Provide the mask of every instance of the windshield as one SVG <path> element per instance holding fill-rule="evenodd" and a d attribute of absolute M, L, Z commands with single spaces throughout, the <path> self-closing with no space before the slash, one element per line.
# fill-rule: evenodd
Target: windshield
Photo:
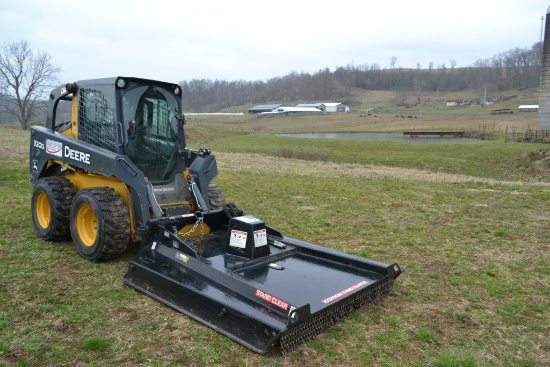
<path fill-rule="evenodd" d="M 177 155 L 178 143 L 178 125 L 176 117 L 178 102 L 172 94 L 163 88 L 155 86 L 140 86 L 125 93 L 122 99 L 123 113 L 123 119 L 125 127 L 125 149 L 128 156 L 144 173 L 151 183 L 165 183 L 173 179 Z"/>

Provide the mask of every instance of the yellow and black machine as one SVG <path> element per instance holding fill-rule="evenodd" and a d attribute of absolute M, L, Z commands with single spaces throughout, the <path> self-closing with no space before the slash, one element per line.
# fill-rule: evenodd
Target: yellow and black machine
<path fill-rule="evenodd" d="M 139 242 L 139 249 L 123 278 L 127 284 L 189 316 L 261 354 L 277 349 L 285 354 L 368 303 L 379 299 L 391 291 L 395 279 L 403 270 L 396 264 L 386 264 L 338 252 L 286 236 L 252 215 L 246 215 L 233 204 L 227 204 L 221 190 L 211 182 L 217 174 L 216 158 L 209 149 L 188 150 L 185 141 L 181 88 L 176 84 L 129 77 L 115 77 L 74 82 L 58 87 L 50 93 L 46 126 L 32 126 L 30 142 L 30 179 L 34 186 L 31 199 L 32 220 L 37 236 L 46 241 L 60 241 L 72 239 L 79 254 L 90 261 L 112 259 L 124 252 L 130 242 Z M 71 115 L 69 121 L 61 121 L 60 102 L 70 105 Z"/>

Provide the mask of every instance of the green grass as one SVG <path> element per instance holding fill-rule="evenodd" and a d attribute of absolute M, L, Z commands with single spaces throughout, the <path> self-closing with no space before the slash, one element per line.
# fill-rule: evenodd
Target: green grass
<path fill-rule="evenodd" d="M 550 180 L 550 172 L 547 167 L 537 168 L 537 163 L 542 160 L 530 158 L 530 153 L 549 148 L 545 144 L 518 144 L 506 143 L 502 140 L 470 142 L 471 143 L 427 144 L 408 142 L 393 142 L 335 139 L 305 139 L 290 137 L 280 137 L 267 134 L 248 134 L 231 136 L 221 140 L 212 141 L 208 146 L 217 152 L 240 152 L 269 155 L 287 158 L 294 158 L 345 163 L 357 163 L 365 165 L 386 166 L 418 169 L 428 171 L 488 178 L 499 180 Z"/>
<path fill-rule="evenodd" d="M 81 347 L 83 350 L 90 351 L 103 351 L 107 350 L 111 348 L 111 342 L 107 339 L 98 337 L 94 337 L 86 340 L 82 343 Z"/>
<path fill-rule="evenodd" d="M 435 367 L 474 367 L 478 366 L 478 362 L 474 356 L 466 351 L 451 349 L 449 350 L 445 350 L 439 353 L 434 360 L 432 364 Z"/>
<path fill-rule="evenodd" d="M 228 199 L 285 234 L 334 249 L 388 263 L 397 262 L 406 271 L 397 279 L 393 292 L 382 301 L 365 307 L 285 357 L 277 355 L 259 356 L 227 338 L 123 284 L 122 278 L 136 249 L 131 247 L 119 260 L 93 264 L 77 256 L 71 242 L 47 243 L 36 238 L 31 226 L 29 198 L 32 187 L 28 181 L 28 132 L 1 128 L 0 141 L 0 271 L 0 366 L 175 366 L 200 365 L 263 366 L 332 365 L 413 366 L 539 366 L 550 365 L 548 333 L 550 285 L 549 257 L 550 183 L 533 181 L 532 176 L 516 167 L 517 161 L 540 146 L 489 142 L 453 145 L 446 149 L 427 144 L 397 146 L 357 142 L 299 141 L 264 135 L 241 136 L 203 130 L 203 136 L 216 151 L 220 172 L 215 181 Z M 286 145 L 331 157 L 329 162 L 313 162 L 277 157 L 276 150 Z M 359 163 L 342 163 L 355 154 Z M 465 179 L 448 176 L 455 173 L 467 175 Z M 419 166 L 420 161 L 431 162 L 429 167 Z"/>

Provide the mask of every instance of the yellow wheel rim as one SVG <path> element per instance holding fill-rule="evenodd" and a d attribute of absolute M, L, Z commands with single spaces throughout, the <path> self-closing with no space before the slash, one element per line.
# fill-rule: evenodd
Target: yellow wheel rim
<path fill-rule="evenodd" d="M 36 198 L 35 207 L 35 212 L 36 218 L 39 224 L 43 229 L 47 229 L 49 227 L 51 220 L 51 209 L 48 197 L 44 192 L 39 192 Z"/>
<path fill-rule="evenodd" d="M 97 220 L 94 212 L 92 207 L 87 204 L 82 204 L 78 209 L 76 217 L 76 227 L 81 241 L 84 245 L 88 247 L 92 246 L 95 242 L 97 235 L 98 231 L 97 226 Z"/>

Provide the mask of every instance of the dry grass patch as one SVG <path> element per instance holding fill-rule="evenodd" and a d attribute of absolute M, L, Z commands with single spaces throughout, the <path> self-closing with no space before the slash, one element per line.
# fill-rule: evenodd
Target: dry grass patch
<path fill-rule="evenodd" d="M 225 171 L 245 175 L 263 175 L 275 172 L 279 175 L 286 176 L 329 177 L 335 178 L 344 177 L 370 179 L 390 179 L 438 183 L 478 183 L 490 185 L 509 186 L 525 186 L 550 187 L 550 182 L 524 181 L 511 181 L 477 177 L 424 170 L 374 165 L 312 161 L 307 161 L 274 157 L 255 154 L 221 152 L 216 155 L 221 173 Z M 473 190 L 481 190 L 499 192 L 499 190 L 491 189 L 469 189 Z"/>

